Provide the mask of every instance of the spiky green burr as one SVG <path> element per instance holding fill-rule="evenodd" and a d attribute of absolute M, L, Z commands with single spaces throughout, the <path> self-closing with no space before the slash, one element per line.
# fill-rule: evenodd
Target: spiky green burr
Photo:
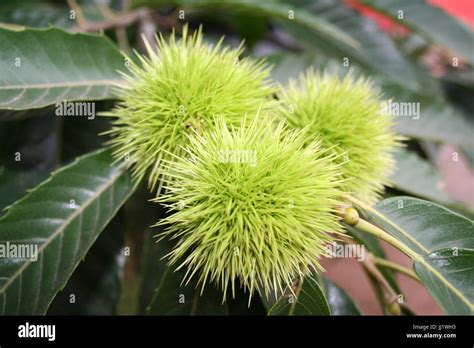
<path fill-rule="evenodd" d="M 237 50 L 222 46 L 222 39 L 214 46 L 204 42 L 201 29 L 190 35 L 185 25 L 181 40 L 176 38 L 174 31 L 168 41 L 162 36 L 157 37 L 157 53 L 147 44 L 148 57 L 139 56 L 139 65 L 130 60 L 129 74 L 125 75 L 125 83 L 118 88 L 117 93 L 120 101 L 112 111 L 102 115 L 114 117 L 113 126 L 109 132 L 113 137 L 109 143 L 112 147 L 116 158 L 127 158 L 134 164 L 133 173 L 140 177 L 148 175 L 150 187 L 154 189 L 159 187 L 162 160 L 171 158 L 170 154 L 181 156 L 185 154 L 183 148 L 187 143 L 187 134 L 193 131 L 201 132 L 212 126 L 213 120 L 217 115 L 222 115 L 229 124 L 239 125 L 243 116 L 247 114 L 252 117 L 260 107 L 262 115 L 272 108 L 275 102 L 272 96 L 276 91 L 276 87 L 269 81 L 270 69 L 261 61 L 256 61 L 248 57 L 239 59 L 243 51 L 242 44 Z"/>
<path fill-rule="evenodd" d="M 256 117 L 245 120 L 242 127 L 236 128 L 225 123 L 222 119 L 206 132 L 189 137 L 186 156 L 174 156 L 171 161 L 165 160 L 167 194 L 155 199 L 171 209 L 173 213 L 156 225 L 169 226 L 159 237 L 176 239 L 176 245 L 169 255 L 170 262 L 186 270 L 185 281 L 195 276 L 203 287 L 208 282 L 216 282 L 226 294 L 230 287 L 233 293 L 238 280 L 252 294 L 256 289 L 260 294 L 280 293 L 298 277 L 316 270 L 321 270 L 318 258 L 324 251 L 324 245 L 335 238 L 327 233 L 339 233 L 341 229 L 336 213 L 340 195 L 339 167 L 335 162 L 335 155 L 321 148 L 318 142 L 309 142 L 304 130 L 289 130 L 283 123 L 259 122 Z"/>
<path fill-rule="evenodd" d="M 339 155 L 336 160 L 342 167 L 344 182 L 341 188 L 347 192 L 353 194 L 369 203 L 374 203 L 383 191 L 385 185 L 390 185 L 389 177 L 392 173 L 394 168 L 394 161 L 391 154 L 394 148 L 400 145 L 399 140 L 393 131 L 393 122 L 391 116 L 382 114 L 382 109 L 379 92 L 365 78 L 355 78 L 351 73 L 342 78 L 327 73 L 319 74 L 310 69 L 305 75 L 301 75 L 298 80 L 291 80 L 288 87 L 281 89 L 280 96 L 282 101 L 281 108 L 281 115 L 288 125 L 294 128 L 308 128 L 308 140 L 319 139 L 324 147 Z"/>

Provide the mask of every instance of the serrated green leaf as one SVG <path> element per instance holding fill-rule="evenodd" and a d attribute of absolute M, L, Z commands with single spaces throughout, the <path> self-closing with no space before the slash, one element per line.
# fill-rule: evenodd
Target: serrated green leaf
<path fill-rule="evenodd" d="M 76 19 L 71 14 L 71 10 L 66 1 L 57 2 L 45 1 L 41 2 L 36 0 L 23 0 L 19 2 L 15 0 L 2 0 L 0 3 L 0 27 L 7 27 L 11 24 L 31 28 L 47 28 L 51 26 L 69 29 L 77 25 Z M 78 3 L 81 9 L 82 15 L 87 22 L 93 22 L 102 21 L 105 19 L 103 14 L 102 7 L 114 8 L 112 1 L 102 0 L 101 1 L 79 0 Z"/>
<path fill-rule="evenodd" d="M 5 257 L 0 259 L 0 314 L 44 314 L 56 294 L 65 284 L 80 261 L 85 255 L 100 233 L 109 222 L 136 187 L 129 174 L 125 163 L 113 167 L 111 153 L 107 150 L 101 150 L 80 158 L 71 164 L 54 173 L 51 178 L 41 184 L 22 199 L 11 206 L 7 213 L 0 221 L 0 239 L 1 243 L 37 245 L 37 259 Z"/>
<path fill-rule="evenodd" d="M 37 28 L 42 27 L 47 27 L 50 25 L 67 28 L 73 26 L 76 20 L 70 18 L 69 11 L 70 11 L 66 4 L 55 4 L 46 2 L 42 2 L 30 0 L 24 0 L 20 2 L 9 0 L 3 0 L 0 4 L 0 23 L 5 23 Z"/>
<path fill-rule="evenodd" d="M 324 289 L 331 312 L 332 315 L 362 315 L 361 311 L 345 291 L 329 279 L 324 276 L 323 283 Z"/>
<path fill-rule="evenodd" d="M 324 293 L 317 279 L 311 276 L 307 276 L 303 280 L 299 281 L 293 293 L 288 288 L 285 292 L 269 310 L 268 315 L 295 315 L 299 316 L 306 315 L 329 315 L 331 314 L 328 302 Z"/>
<path fill-rule="evenodd" d="M 394 155 L 397 165 L 397 170 L 391 177 L 394 187 L 398 190 L 424 198 L 442 203 L 453 203 L 453 200 L 442 188 L 444 184 L 443 178 L 436 168 L 413 152 L 408 151 L 400 148 Z"/>
<path fill-rule="evenodd" d="M 368 6 L 391 17 L 394 20 L 410 28 L 430 40 L 452 51 L 453 53 L 458 54 L 471 63 L 474 63 L 474 33 L 465 25 L 439 8 L 429 4 L 424 0 L 392 0 L 384 1 L 364 0 L 363 3 Z"/>
<path fill-rule="evenodd" d="M 111 41 L 104 36 L 75 33 L 74 35 L 53 27 L 45 30 L 29 29 L 14 31 L 0 28 L 0 68 L 2 75 L 0 82 L 0 109 L 13 109 L 18 110 L 42 107 L 64 101 L 113 99 L 112 86 L 122 81 L 118 70 L 125 70 L 125 59 Z"/>
<path fill-rule="evenodd" d="M 415 264 L 415 269 L 426 287 L 447 314 L 471 314 L 474 310 L 472 298 L 473 289 L 471 280 L 465 280 L 471 276 L 474 265 L 474 259 L 471 252 L 474 248 L 474 225 L 472 221 L 445 208 L 433 203 L 410 197 L 393 197 L 380 202 L 373 208 L 353 198 L 352 201 L 366 213 L 368 219 L 388 232 L 405 246 L 409 250 Z M 463 259 L 454 259 L 455 254 L 443 261 L 442 257 L 447 257 L 445 249 L 449 249 L 453 252 L 458 250 Z M 444 292 L 445 296 L 440 296 L 440 292 Z M 438 256 L 443 256 L 436 261 Z"/>
<path fill-rule="evenodd" d="M 2 210 L 25 195 L 27 190 L 33 188 L 47 177 L 47 173 L 44 171 L 14 171 L 4 167 L 5 166 L 0 166 L 0 216 L 4 215 Z"/>

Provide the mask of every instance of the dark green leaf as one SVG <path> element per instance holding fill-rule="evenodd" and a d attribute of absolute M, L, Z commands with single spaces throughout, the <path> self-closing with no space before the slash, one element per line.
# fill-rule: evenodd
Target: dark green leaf
<path fill-rule="evenodd" d="M 73 34 L 54 28 L 43 30 L 28 29 L 19 31 L 12 31 L 0 28 L 0 68 L 2 75 L 0 82 L 0 109 L 20 109 L 38 108 L 63 101 L 86 100 L 97 100 L 113 98 L 112 89 L 113 84 L 120 83 L 121 78 L 117 70 L 124 70 L 125 59 L 109 39 L 99 35 Z"/>
<path fill-rule="evenodd" d="M 323 280 L 324 289 L 331 311 L 331 315 L 361 315 L 361 311 L 345 291 L 327 278 L 324 277 Z"/>
<path fill-rule="evenodd" d="M 77 17 L 73 18 L 71 10 L 65 1 L 50 2 L 33 0 L 21 0 L 20 2 L 15 0 L 2 0 L 0 3 L 0 26 L 7 24 L 11 24 L 33 28 L 47 28 L 51 26 L 69 29 L 75 26 Z M 102 21 L 104 20 L 103 12 L 99 5 L 111 8 L 111 1 L 103 0 L 98 1 L 82 0 L 78 0 L 77 2 L 81 9 L 82 15 L 87 22 Z"/>
<path fill-rule="evenodd" d="M 237 14 L 232 22 L 232 25 L 249 46 L 252 47 L 255 43 L 264 38 L 267 31 L 268 23 L 266 19 L 260 16 L 254 16 L 246 14 Z"/>
<path fill-rule="evenodd" d="M 371 216 L 380 226 L 386 229 L 394 236 L 419 254 L 424 254 L 445 248 L 474 248 L 474 226 L 472 222 L 464 217 L 436 204 L 419 199 L 408 197 L 393 197 L 385 200 L 374 206 L 381 215 L 378 219 L 376 215 Z"/>
<path fill-rule="evenodd" d="M 392 197 L 377 204 L 374 209 L 355 199 L 351 200 L 364 210 L 369 220 L 381 227 L 397 239 L 409 252 L 414 261 L 416 270 L 422 281 L 447 314 L 471 314 L 474 310 L 474 305 L 472 299 L 472 281 L 465 281 L 471 276 L 474 265 L 472 254 L 474 247 L 474 225 L 472 221 L 447 209 L 433 203 L 409 197 Z M 446 249 L 451 248 L 451 256 L 447 255 Z"/>
<path fill-rule="evenodd" d="M 67 28 L 74 25 L 74 19 L 70 19 L 69 8 L 64 4 L 57 4 L 28 0 L 22 0 L 21 2 L 9 0 L 3 0 L 0 4 L 0 22 L 36 28 L 47 27 L 50 25 Z"/>
<path fill-rule="evenodd" d="M 426 91 L 422 90 L 418 91 L 409 90 L 405 86 L 381 76 L 353 66 L 352 70 L 356 75 L 365 74 L 370 74 L 375 84 L 380 86 L 386 99 L 390 98 L 401 106 L 410 105 L 401 103 L 409 103 L 413 106 L 419 105 L 419 115 L 389 116 L 394 118 L 395 127 L 398 132 L 409 137 L 437 142 L 474 147 L 474 124 L 468 120 L 462 112 L 452 105 L 441 94 L 435 94 L 433 90 Z M 291 78 L 295 78 L 308 67 L 312 66 L 317 70 L 325 70 L 336 73 L 344 73 L 339 67 L 340 63 L 330 58 L 325 58 L 319 54 L 313 55 L 304 54 L 300 55 L 291 54 L 275 55 L 268 57 L 269 62 L 275 64 L 272 74 L 275 79 L 284 84 Z"/>
<path fill-rule="evenodd" d="M 358 43 L 357 47 L 349 47 L 342 42 L 329 40 L 322 36 L 315 36 L 293 25 L 291 21 L 284 22 L 284 28 L 311 51 L 317 50 L 338 60 L 340 67 L 343 61 L 346 57 L 350 67 L 354 62 L 370 71 L 374 71 L 408 87 L 415 89 L 418 85 L 416 69 L 411 62 L 403 55 L 390 37 L 378 28 L 376 23 L 352 10 L 347 7 L 342 0 L 311 1 L 303 0 L 289 1 L 289 3 L 317 17 L 325 20 L 349 35 L 352 39 Z"/>
<path fill-rule="evenodd" d="M 139 305 L 138 314 L 146 314 L 147 308 L 152 301 L 156 289 L 165 273 L 167 266 L 165 261 L 161 259 L 169 249 L 164 247 L 165 246 L 156 243 L 156 239 L 152 237 L 156 232 L 149 229 L 145 233 L 143 248 L 143 259 L 141 265 L 141 271 L 142 279 L 140 291 Z"/>
<path fill-rule="evenodd" d="M 227 308 L 225 303 L 222 303 L 222 294 L 211 285 L 207 285 L 202 294 L 200 286 L 197 288 L 194 282 L 186 285 L 182 283 L 184 272 L 175 272 L 173 266 L 167 266 L 158 286 L 155 290 L 154 296 L 147 309 L 148 315 L 223 315 L 227 314 Z"/>
<path fill-rule="evenodd" d="M 56 294 L 65 284 L 80 261 L 85 255 L 100 233 L 109 222 L 136 187 L 129 174 L 125 163 L 113 167 L 110 151 L 102 150 L 83 157 L 56 172 L 46 181 L 37 187 L 22 199 L 14 204 L 0 221 L 0 239 L 3 245 L 8 242 L 12 245 L 25 244 L 31 247 L 37 246 L 37 259 L 8 257 L 0 259 L 0 309 L 2 314 L 44 314 Z"/>
<path fill-rule="evenodd" d="M 249 295 L 247 290 L 246 292 L 243 288 L 237 287 L 235 297 L 234 299 L 229 293 L 226 299 L 226 305 L 228 309 L 228 315 L 234 316 L 237 315 L 251 316 L 260 315 L 267 315 L 267 308 L 264 300 L 260 297 L 258 293 L 253 294 L 252 298 L 249 306 Z"/>
<path fill-rule="evenodd" d="M 43 171 L 15 171 L 8 169 L 3 166 L 0 166 L 0 217 L 3 213 L 2 210 L 25 195 L 27 190 L 33 188 L 47 177 L 47 172 Z"/>
<path fill-rule="evenodd" d="M 237 286 L 234 299 L 231 294 L 227 295 L 225 304 L 222 304 L 222 293 L 213 288 L 215 285 L 207 285 L 202 296 L 197 298 L 199 291 L 194 289 L 195 282 L 185 287 L 180 285 L 184 273 L 182 272 L 167 274 L 169 268 L 173 271 L 173 267 L 167 266 L 165 259 L 161 259 L 170 251 L 171 246 L 168 241 L 161 241 L 157 245 L 156 238 L 151 237 L 158 232 L 147 230 L 144 245 L 144 258 L 142 266 L 142 281 L 140 293 L 140 303 L 139 314 L 145 313 L 162 315 L 181 314 L 189 315 L 192 311 L 189 301 L 186 304 L 186 299 L 191 298 L 197 300 L 195 314 L 209 314 L 250 315 L 266 315 L 266 310 L 257 294 L 254 294 L 249 306 L 248 292 L 245 293 L 242 289 Z M 185 303 L 179 303 L 179 294 L 183 294 Z M 167 290 L 163 288 L 158 290 L 161 281 L 165 282 L 161 285 L 168 288 Z M 176 283 L 176 289 L 171 285 L 174 280 Z M 167 275 L 167 279 L 162 278 Z M 158 295 L 155 291 L 159 291 Z"/>
<path fill-rule="evenodd" d="M 393 19 L 410 28 L 421 35 L 461 56 L 472 64 L 474 61 L 474 36 L 472 31 L 465 25 L 439 8 L 429 4 L 424 0 L 392 0 L 384 1 L 364 0 L 363 3 L 389 16 Z"/>
<path fill-rule="evenodd" d="M 317 279 L 311 276 L 307 276 L 297 284 L 293 292 L 288 289 L 285 292 L 272 307 L 267 314 L 269 315 L 330 315 L 331 314 L 328 302 L 322 289 Z"/>
<path fill-rule="evenodd" d="M 419 278 L 428 288 L 433 296 L 447 313 L 469 315 L 474 313 L 473 305 L 474 301 L 474 250 L 470 249 L 455 249 L 450 248 L 436 251 L 424 256 L 424 260 L 437 272 L 443 274 L 443 278 L 450 284 L 458 284 L 459 288 L 447 286 L 440 286 L 439 279 L 433 276 L 433 271 L 427 268 L 421 263 L 415 261 L 414 268 Z M 466 302 L 471 304 L 470 309 Z"/>
<path fill-rule="evenodd" d="M 196 281 L 191 280 L 189 284 L 181 284 L 186 272 L 183 270 L 175 271 L 176 266 L 167 265 L 165 255 L 169 253 L 172 247 L 172 243 L 167 240 L 163 240 L 156 244 L 156 239 L 150 235 L 146 240 L 148 250 L 145 256 L 144 282 L 142 286 L 142 303 L 148 300 L 146 311 L 147 315 L 226 315 L 228 311 L 226 303 L 222 303 L 223 298 L 223 294 L 215 288 L 214 284 L 207 284 L 201 296 L 201 287 L 197 287 Z M 151 286 L 155 285 L 157 286 L 150 295 Z"/>
<path fill-rule="evenodd" d="M 57 294 L 47 312 L 48 315 L 112 315 L 116 314 L 117 304 L 121 294 L 121 286 L 124 268 L 124 251 L 123 247 L 124 239 L 124 230 L 125 222 L 123 211 L 120 211 L 112 220 L 100 235 L 87 254 L 83 262 L 81 262 L 68 281 L 66 287 Z"/>
<path fill-rule="evenodd" d="M 281 19 L 308 30 L 316 36 L 325 38 L 328 41 L 334 41 L 341 42 L 350 47 L 354 47 L 358 45 L 357 41 L 353 39 L 341 30 L 325 20 L 308 12 L 303 9 L 288 5 L 282 2 L 273 0 L 271 1 L 249 0 L 229 0 L 225 1 L 215 0 L 175 0 L 174 3 L 189 7 L 193 9 L 203 8 L 207 11 L 218 9 L 228 9 L 237 12 L 243 12 L 268 17 L 274 19 Z M 160 1 L 147 0 L 139 2 L 143 4 L 156 4 Z"/>

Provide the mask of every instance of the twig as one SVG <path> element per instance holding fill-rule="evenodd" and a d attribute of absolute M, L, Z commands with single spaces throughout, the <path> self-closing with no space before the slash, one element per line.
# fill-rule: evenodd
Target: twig
<path fill-rule="evenodd" d="M 383 260 L 383 259 L 375 257 L 370 251 L 362 261 L 362 264 L 365 270 L 376 282 L 382 294 L 382 299 L 384 304 L 392 314 L 397 315 L 401 315 L 400 308 L 404 308 L 405 311 L 413 313 L 413 310 L 409 306 L 404 303 L 398 303 L 398 295 L 388 282 L 384 276 L 377 267 L 377 260 Z M 347 244 L 355 244 L 354 240 L 345 236 L 337 236 L 340 240 Z M 396 264 L 388 261 L 391 264 L 397 265 Z M 411 271 L 406 269 L 409 273 Z M 405 268 L 401 266 L 401 268 Z M 413 274 L 415 277 L 417 276 Z"/>
<path fill-rule="evenodd" d="M 361 218 L 357 224 L 354 227 L 372 235 L 384 241 L 393 246 L 414 260 L 417 260 L 418 256 L 409 248 L 404 244 L 397 239 L 378 227 L 362 219 Z"/>
<path fill-rule="evenodd" d="M 380 284 L 384 297 L 385 303 L 388 304 L 395 302 L 398 297 L 397 293 L 393 289 L 383 275 L 376 266 L 375 262 L 375 258 L 372 253 L 368 252 L 370 253 L 366 253 L 366 257 L 361 261 L 363 265 L 365 270 Z M 343 241 L 344 243 L 349 244 L 355 244 L 354 240 L 340 235 L 339 239 Z"/>
<path fill-rule="evenodd" d="M 391 235 L 387 232 L 371 223 L 359 217 L 357 210 L 351 207 L 343 209 L 342 216 L 344 222 L 355 228 L 372 235 L 384 241 L 393 246 L 408 256 L 413 260 L 418 261 L 421 257 L 417 254 L 407 246 Z M 348 196 L 351 201 L 358 203 L 358 200 L 352 197 Z"/>
<path fill-rule="evenodd" d="M 156 41 L 154 40 L 154 36 L 157 29 L 155 22 L 151 16 L 147 16 L 140 19 L 139 24 L 139 33 L 142 33 L 139 37 L 140 46 L 142 49 L 146 46 L 144 40 L 146 40 L 151 46 L 154 51 L 156 51 Z"/>
<path fill-rule="evenodd" d="M 67 3 L 69 7 L 73 12 L 74 10 L 75 18 L 75 19 L 79 27 L 80 27 L 86 24 L 87 22 L 82 12 L 82 10 L 75 0 L 67 0 Z"/>
<path fill-rule="evenodd" d="M 391 261 L 384 259 L 376 257 L 374 257 L 374 261 L 376 265 L 378 265 L 382 267 L 391 269 L 407 276 L 419 282 L 420 281 L 419 279 L 414 272 L 407 268 L 401 265 Z"/>
<path fill-rule="evenodd" d="M 127 37 L 126 28 L 122 27 L 117 27 L 116 29 L 115 27 L 115 32 L 118 44 L 121 50 L 125 52 L 130 52 L 130 46 Z M 97 4 L 96 5 L 103 17 L 107 19 L 108 20 L 115 20 L 118 16 L 108 7 L 101 3 Z M 126 7 L 122 13 L 126 13 L 127 9 Z"/>
<path fill-rule="evenodd" d="M 78 20 L 78 24 L 77 31 L 90 32 L 102 31 L 116 28 L 124 28 L 129 26 L 137 22 L 150 17 L 152 12 L 148 9 L 141 8 L 134 11 L 123 14 L 118 15 L 101 22 L 88 22 L 80 23 Z"/>

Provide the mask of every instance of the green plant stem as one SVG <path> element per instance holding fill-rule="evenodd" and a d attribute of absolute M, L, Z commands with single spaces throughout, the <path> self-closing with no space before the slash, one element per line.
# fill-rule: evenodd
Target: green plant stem
<path fill-rule="evenodd" d="M 474 307 L 470 301 L 454 286 L 443 278 L 442 274 L 423 258 L 423 257 L 395 238 L 387 232 L 372 224 L 360 218 L 356 209 L 351 207 L 345 209 L 341 216 L 344 222 L 354 227 L 362 232 L 368 233 L 380 239 L 385 241 L 407 255 L 415 262 L 419 263 L 427 269 L 447 287 L 457 294 L 468 307 L 474 310 Z M 373 212 L 376 212 L 376 210 L 355 198 L 349 195 L 345 195 L 345 198 L 356 205 Z"/>
<path fill-rule="evenodd" d="M 375 260 L 375 256 L 369 252 L 362 262 L 363 267 L 366 272 L 370 278 L 372 278 L 375 282 L 374 286 L 377 286 L 381 293 L 382 297 L 381 303 L 382 307 L 387 309 L 391 314 L 396 315 L 400 315 L 399 310 L 395 307 L 400 304 L 396 303 L 397 298 L 397 294 L 388 282 L 385 277 L 376 266 Z M 342 241 L 347 244 L 355 244 L 355 240 L 342 236 L 338 236 Z"/>
<path fill-rule="evenodd" d="M 354 226 L 355 228 L 360 230 L 360 231 L 368 233 L 384 241 L 393 246 L 414 260 L 418 260 L 420 257 L 404 244 L 399 241 L 387 232 L 376 226 L 361 218 L 359 220 Z"/>
<path fill-rule="evenodd" d="M 374 260 L 375 264 L 385 268 L 388 268 L 405 275 L 419 282 L 420 281 L 419 279 L 414 272 L 409 269 L 394 262 L 384 259 L 378 257 L 374 257 Z"/>
<path fill-rule="evenodd" d="M 345 209 L 342 215 L 343 221 L 357 229 L 363 232 L 368 233 L 386 242 L 399 250 L 405 254 L 409 257 L 414 261 L 417 261 L 423 264 L 427 264 L 426 263 L 422 256 L 416 253 L 403 243 L 384 230 L 361 218 L 355 208 L 350 207 L 350 208 Z M 347 198 L 358 205 L 360 205 L 361 202 L 351 196 L 347 196 Z"/>
<path fill-rule="evenodd" d="M 363 219 L 359 218 L 359 221 L 353 226 L 360 231 L 368 233 L 386 242 L 399 250 L 405 254 L 413 260 L 418 262 L 424 265 L 429 268 L 433 268 L 427 264 L 423 257 L 413 251 L 408 247 L 404 244 L 392 236 L 387 232 Z"/>

